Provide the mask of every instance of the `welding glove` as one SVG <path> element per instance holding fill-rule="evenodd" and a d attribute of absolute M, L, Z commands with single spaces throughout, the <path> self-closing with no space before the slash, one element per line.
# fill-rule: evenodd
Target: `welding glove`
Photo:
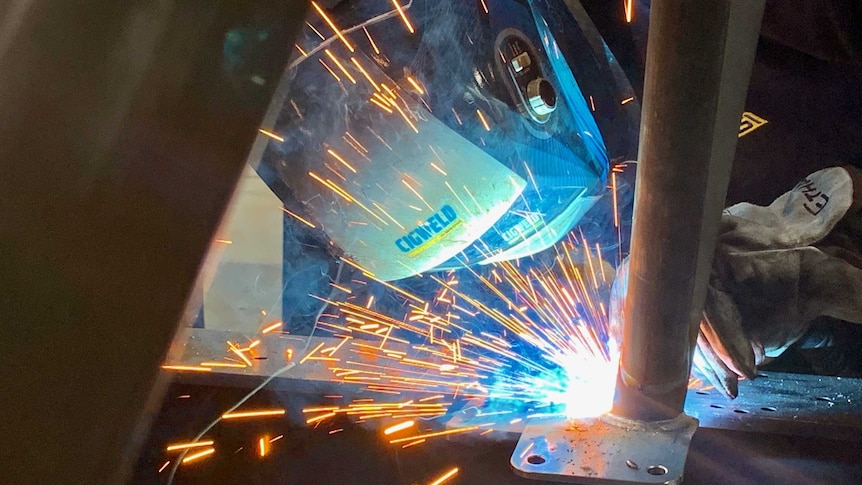
<path fill-rule="evenodd" d="M 757 366 L 779 355 L 804 335 L 815 318 L 825 316 L 862 324 L 862 171 L 853 167 L 834 167 L 815 172 L 766 207 L 745 203 L 734 205 L 724 211 L 693 363 L 714 385 L 729 397 L 737 396 L 738 377 L 755 378 Z"/>

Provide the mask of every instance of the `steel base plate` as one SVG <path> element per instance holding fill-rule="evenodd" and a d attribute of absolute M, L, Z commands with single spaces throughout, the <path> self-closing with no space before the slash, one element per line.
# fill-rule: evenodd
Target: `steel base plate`
<path fill-rule="evenodd" d="M 682 482 L 683 470 L 691 438 L 697 428 L 697 420 L 683 414 L 673 420 L 651 423 L 633 421 L 610 415 L 585 419 L 545 418 L 529 421 L 511 458 L 511 465 L 517 474 L 526 478 L 585 484 L 676 484 Z"/>

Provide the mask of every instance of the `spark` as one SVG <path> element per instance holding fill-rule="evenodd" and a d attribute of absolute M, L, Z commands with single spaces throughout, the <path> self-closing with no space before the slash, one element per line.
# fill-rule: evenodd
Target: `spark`
<path fill-rule="evenodd" d="M 385 366 L 377 367 L 346 361 L 347 366 L 335 371 L 335 381 L 367 384 L 368 390 L 384 393 L 422 392 L 435 395 L 440 391 L 453 395 L 473 396 L 498 402 L 539 401 L 560 404 L 567 416 L 596 415 L 606 410 L 613 396 L 615 350 L 605 349 L 607 317 L 602 305 L 593 301 L 597 294 L 595 265 L 588 273 L 591 283 L 588 287 L 571 257 L 576 245 L 582 242 L 571 237 L 555 246 L 563 275 L 557 278 L 554 272 L 539 273 L 534 269 L 523 273 L 515 263 L 505 262 L 494 265 L 492 273 L 496 279 L 489 279 L 469 269 L 472 274 L 515 313 L 506 315 L 457 289 L 457 279 L 429 277 L 442 288 L 434 302 L 458 300 L 460 305 L 448 304 L 453 311 L 464 312 L 464 305 L 476 308 L 463 314 L 472 318 L 480 313 L 498 323 L 512 335 L 544 353 L 554 367 L 550 368 L 514 351 L 511 342 L 495 334 L 473 333 L 455 324 L 457 315 L 447 311 L 437 315 L 421 297 L 408 304 L 414 309 L 399 320 L 347 302 L 334 302 L 339 312 L 346 312 L 351 331 L 378 335 L 382 330 L 391 342 L 398 342 L 398 332 L 406 331 L 429 337 L 432 345 L 411 346 L 405 349 L 447 359 L 448 363 L 430 362 L 425 357 L 406 354 L 382 343 L 377 346 L 363 346 L 351 351 L 381 359 Z M 445 414 L 445 407 L 437 410 L 411 410 L 412 413 Z M 475 379 L 487 379 L 489 375 L 495 376 L 489 388 L 479 384 Z M 506 282 L 514 292 L 513 296 L 504 293 L 499 285 Z M 505 370 L 513 364 L 524 367 L 530 372 Z M 455 330 L 466 333 L 452 340 L 448 336 Z M 426 377 L 410 368 L 434 373 Z M 598 395 L 594 401 L 583 399 L 583 395 Z M 374 322 L 386 327 L 360 327 Z"/>
<path fill-rule="evenodd" d="M 418 198 L 422 201 L 425 205 L 429 209 L 433 211 L 434 210 L 428 203 L 406 180 L 402 179 L 401 182 Z"/>
<path fill-rule="evenodd" d="M 206 447 L 211 446 L 215 443 L 211 440 L 206 441 L 200 441 L 196 442 L 180 443 L 167 446 L 166 449 L 168 452 L 187 449 L 198 447 Z"/>
<path fill-rule="evenodd" d="M 283 433 L 282 435 L 279 435 L 269 440 L 269 443 L 274 443 L 274 442 L 279 440 L 283 438 L 284 437 Z"/>
<path fill-rule="evenodd" d="M 344 66 L 335 56 L 329 49 L 325 49 L 326 54 L 336 65 L 348 79 L 352 84 L 356 84 L 356 80 L 349 72 Z"/>
<path fill-rule="evenodd" d="M 214 242 L 221 244 L 231 245 L 232 243 L 232 241 L 231 240 L 223 239 L 215 239 Z"/>
<path fill-rule="evenodd" d="M 373 93 L 373 97 L 377 99 L 382 103 L 387 106 L 393 105 L 392 104 L 392 99 L 380 93 Z M 385 84 L 381 83 L 380 86 L 385 89 L 389 92 L 391 93 L 391 92 Z"/>
<path fill-rule="evenodd" d="M 451 109 L 459 125 L 463 125 L 463 122 L 462 122 L 460 117 L 454 107 Z"/>
<path fill-rule="evenodd" d="M 363 273 L 369 275 L 369 277 L 373 278 L 375 277 L 373 273 L 369 270 L 363 267 L 354 261 L 343 257 L 339 259 L 344 262 L 358 270 Z"/>
<path fill-rule="evenodd" d="M 612 198 L 614 218 L 614 227 L 619 227 L 620 226 L 618 206 L 617 191 L 616 172 L 612 171 L 611 175 L 612 185 Z"/>
<path fill-rule="evenodd" d="M 323 67 L 339 82 L 342 80 L 340 78 L 322 59 L 318 59 L 318 60 Z"/>
<path fill-rule="evenodd" d="M 371 99 L 370 97 L 370 101 L 385 111 L 389 114 L 393 114 L 393 111 L 385 105 L 380 102 L 376 98 L 372 97 Z"/>
<path fill-rule="evenodd" d="M 374 283 L 396 292 L 405 313 L 385 314 L 373 309 L 373 297 L 341 296 L 345 301 L 314 296 L 332 308 L 318 318 L 317 327 L 341 338 L 339 344 L 320 342 L 299 361 L 317 360 L 331 372 L 333 382 L 362 386 L 365 391 L 379 394 L 388 400 L 357 399 L 343 406 L 327 401 L 325 405 L 303 409 L 309 424 L 316 425 L 338 417 L 363 422 L 375 420 L 388 423 L 383 435 L 397 433 L 448 414 L 455 399 L 482 400 L 480 424 L 465 422 L 461 428 L 414 430 L 414 435 L 391 439 L 388 443 L 408 448 L 434 438 L 475 431 L 483 436 L 493 431 L 495 424 L 522 422 L 515 410 L 527 403 L 541 403 L 542 413 L 575 416 L 595 416 L 609 409 L 616 375 L 617 352 L 608 336 L 607 313 L 599 300 L 598 274 L 605 280 L 601 247 L 595 244 L 599 268 L 593 264 L 591 246 L 583 236 L 570 235 L 550 251 L 553 261 L 527 265 L 532 259 L 496 263 L 484 269 L 469 266 L 460 273 L 423 275 L 438 287 L 434 295 L 418 294 L 378 279 L 370 270 L 347 258 L 340 259 L 363 274 L 348 280 L 362 285 Z M 487 320 L 488 328 L 464 328 L 462 320 Z M 352 197 L 329 181 L 314 177 L 350 202 Z M 415 179 L 401 181 L 418 196 Z M 336 281 L 332 284 L 350 290 L 348 283 Z M 421 344 L 412 343 L 411 334 L 423 339 Z M 479 285 L 482 291 L 477 292 L 467 279 Z M 384 212 L 379 204 L 372 203 L 377 210 Z M 617 183 L 612 173 L 611 187 Z"/>
<path fill-rule="evenodd" d="M 634 100 L 634 97 L 629 97 L 627 98 L 626 98 L 621 101 L 621 105 L 624 105 Z"/>
<path fill-rule="evenodd" d="M 307 360 L 311 359 L 314 354 L 315 353 L 323 347 L 324 343 L 325 342 L 321 342 L 311 351 L 304 357 L 300 361 L 299 363 L 302 364 L 306 362 Z"/>
<path fill-rule="evenodd" d="M 403 448 L 407 448 L 418 445 L 424 443 L 425 443 L 426 440 L 424 439 L 420 439 L 406 444 L 401 447 Z"/>
<path fill-rule="evenodd" d="M 532 173 L 526 161 L 523 161 L 523 164 L 528 175 L 538 196 L 540 201 L 543 200 L 542 197 L 541 192 L 540 192 Z"/>
<path fill-rule="evenodd" d="M 397 97 L 393 91 L 389 87 L 382 83 L 381 82 L 381 87 L 391 96 L 390 103 L 399 113 L 415 133 L 419 133 L 418 129 L 414 123 L 410 119 L 402 109 L 396 101 Z"/>
<path fill-rule="evenodd" d="M 367 29 L 363 26 L 363 31 L 364 31 L 375 53 L 379 55 L 380 51 L 377 46 Z"/>
<path fill-rule="evenodd" d="M 245 368 L 248 367 L 244 364 L 237 363 L 219 362 L 202 362 L 201 365 L 202 366 L 220 368 Z"/>
<path fill-rule="evenodd" d="M 455 476 L 459 472 L 459 468 L 455 467 L 444 474 L 429 484 L 430 485 L 440 485 Z"/>
<path fill-rule="evenodd" d="M 337 414 L 334 412 L 328 412 L 330 413 L 323 414 L 306 420 L 306 424 L 310 424 L 327 419 L 331 417 L 333 417 Z"/>
<path fill-rule="evenodd" d="M 357 59 L 351 56 L 351 61 L 363 75 L 376 91 L 380 91 L 381 88 L 379 86 L 373 79 L 370 75 L 363 67 Z"/>
<path fill-rule="evenodd" d="M 282 328 L 283 326 L 283 322 L 281 321 L 276 321 L 262 329 L 261 332 L 263 334 L 267 334 Z"/>
<path fill-rule="evenodd" d="M 320 406 L 322 407 L 318 407 L 306 408 L 302 409 L 302 413 L 311 413 L 315 412 L 332 411 L 337 410 L 340 408 L 337 406 Z"/>
<path fill-rule="evenodd" d="M 317 228 L 314 224 L 298 215 L 283 207 L 282 206 L 281 210 L 302 223 L 311 228 Z M 282 322 L 278 322 L 278 326 L 280 326 Z M 266 331 L 262 333 L 267 333 Z"/>
<path fill-rule="evenodd" d="M 419 439 L 425 439 L 434 437 L 447 436 L 455 434 L 465 433 L 477 430 L 479 426 L 470 426 L 470 427 L 450 429 L 448 430 L 417 435 L 410 437 L 395 439 L 388 441 L 392 444 L 402 443 Z"/>
<path fill-rule="evenodd" d="M 322 8 L 313 0 L 311 3 L 318 13 L 337 36 L 341 41 L 348 49 L 351 53 L 355 51 L 354 47 L 353 47 L 343 35 L 341 31 L 335 24 L 326 14 Z"/>
<path fill-rule="evenodd" d="M 489 12 L 488 8 L 485 2 L 485 0 L 480 0 L 480 2 L 484 11 L 485 14 L 488 14 Z"/>
<path fill-rule="evenodd" d="M 392 4 L 394 5 L 403 21 L 408 30 L 411 34 L 415 33 L 415 29 L 411 24 L 402 7 L 399 0 L 391 0 Z"/>
<path fill-rule="evenodd" d="M 298 44 L 294 44 L 294 45 L 299 52 L 305 57 L 308 57 L 308 55 L 306 51 L 301 48 Z"/>
<path fill-rule="evenodd" d="M 477 114 L 482 124 L 486 131 L 490 132 L 490 126 L 481 110 L 477 110 Z"/>
<path fill-rule="evenodd" d="M 395 425 L 389 427 L 384 430 L 384 435 L 389 435 L 412 427 L 415 425 L 415 421 L 411 420 L 408 420 Z"/>
<path fill-rule="evenodd" d="M 210 372 L 213 370 L 208 367 L 198 366 L 178 365 L 174 365 L 171 364 L 167 365 L 162 365 L 161 368 L 167 370 L 182 371 L 205 372 Z"/>
<path fill-rule="evenodd" d="M 388 223 L 362 203 L 328 179 L 323 179 L 313 172 L 307 172 L 311 177 L 323 185 L 329 188 L 347 201 L 355 203 L 372 216 L 381 222 L 385 225 L 388 225 Z"/>
<path fill-rule="evenodd" d="M 252 361 L 245 355 L 244 351 L 234 344 L 229 341 L 227 342 L 229 349 L 229 351 L 233 353 L 239 357 L 247 366 L 252 367 L 253 365 Z"/>
<path fill-rule="evenodd" d="M 418 94 L 423 95 L 425 94 L 425 91 L 415 79 L 411 76 L 407 76 L 407 78 L 406 78 L 408 82 L 414 89 Z"/>
<path fill-rule="evenodd" d="M 330 286 L 343 292 L 348 294 L 352 294 L 352 290 L 348 288 L 334 283 L 330 283 Z"/>
<path fill-rule="evenodd" d="M 348 131 L 346 133 L 345 131 L 345 136 L 349 138 L 356 146 L 358 146 L 361 151 L 367 154 L 368 150 Z"/>
<path fill-rule="evenodd" d="M 601 272 L 603 282 L 606 282 L 607 280 L 605 273 L 603 260 L 599 243 L 596 243 L 595 247 L 596 249 L 596 253 L 598 257 L 599 261 L 600 272 Z"/>
<path fill-rule="evenodd" d="M 594 100 L 592 96 L 590 94 L 589 99 L 590 103 L 591 111 L 595 112 L 596 110 Z"/>
<path fill-rule="evenodd" d="M 215 448 L 210 448 L 191 455 L 189 455 L 182 459 L 181 464 L 186 464 L 192 462 L 213 454 L 215 452 Z"/>
<path fill-rule="evenodd" d="M 325 38 L 311 23 L 306 21 L 306 25 L 314 31 L 314 32 L 321 40 L 325 40 Z"/>
<path fill-rule="evenodd" d="M 633 0 L 624 0 L 625 17 L 626 23 L 631 23 L 633 19 Z"/>
<path fill-rule="evenodd" d="M 368 128 L 369 131 L 385 146 L 391 151 L 393 151 L 392 147 L 380 136 L 372 129 Z"/>
<path fill-rule="evenodd" d="M 223 420 L 252 418 L 282 416 L 286 413 L 284 409 L 268 409 L 266 410 L 261 410 L 237 412 L 224 413 L 221 417 Z"/>
<path fill-rule="evenodd" d="M 259 438 L 258 443 L 258 451 L 261 458 L 266 456 L 268 452 L 268 448 L 269 440 L 268 436 L 264 435 Z"/>
<path fill-rule="evenodd" d="M 170 461 L 166 461 L 158 470 L 158 473 L 162 473 L 167 467 L 170 463 Z"/>
<path fill-rule="evenodd" d="M 329 431 L 328 434 L 332 435 L 333 434 L 340 433 L 338 432 L 342 432 L 345 430 L 342 428 L 337 428 L 339 429 L 334 429 Z"/>
<path fill-rule="evenodd" d="M 285 142 L 284 138 L 270 131 L 262 129 L 257 130 L 262 134 L 267 136 L 275 140 L 281 142 Z"/>
<path fill-rule="evenodd" d="M 372 205 L 391 221 L 401 229 L 406 231 L 406 228 L 402 225 L 395 219 L 381 206 L 376 202 L 372 202 Z"/>
<path fill-rule="evenodd" d="M 338 153 L 331 149 L 327 149 L 327 153 L 333 157 L 352 172 L 357 173 L 356 169 L 343 158 Z"/>
<path fill-rule="evenodd" d="M 444 176 L 448 176 L 447 173 L 433 162 L 431 162 L 430 165 L 433 168 Z"/>

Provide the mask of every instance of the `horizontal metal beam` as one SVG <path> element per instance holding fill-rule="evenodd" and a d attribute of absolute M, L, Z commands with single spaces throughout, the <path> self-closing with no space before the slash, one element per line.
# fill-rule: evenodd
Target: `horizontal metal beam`
<path fill-rule="evenodd" d="M 854 378 L 770 372 L 752 380 L 740 380 L 740 396 L 732 401 L 712 387 L 694 387 L 687 390 L 685 413 L 698 419 L 701 427 L 775 434 L 820 437 L 845 440 L 862 440 L 862 378 Z M 187 384 L 252 388 L 287 364 L 288 348 L 295 359 L 301 359 L 303 348 L 313 349 L 322 343 L 325 348 L 342 343 L 340 338 L 298 336 L 274 333 L 261 336 L 261 344 L 255 348 L 258 359 L 254 359 L 252 366 L 223 368 L 213 367 L 210 372 L 188 371 L 169 372 L 174 382 Z M 226 342 L 248 342 L 247 333 L 200 328 L 180 329 L 166 363 L 196 367 L 207 361 L 225 361 L 225 357 L 236 359 L 228 350 Z M 388 396 L 363 390 L 365 386 L 333 381 L 333 374 L 324 362 L 311 360 L 282 373 L 266 389 L 302 394 L 341 394 L 349 397 L 368 394 L 385 401 Z M 453 413 L 447 426 L 464 427 L 487 423 L 487 417 L 468 411 Z M 511 433 L 522 433 L 526 420 L 513 419 L 524 416 L 512 415 L 494 427 L 496 431 Z M 401 400 L 404 396 L 395 396 L 392 400 Z"/>

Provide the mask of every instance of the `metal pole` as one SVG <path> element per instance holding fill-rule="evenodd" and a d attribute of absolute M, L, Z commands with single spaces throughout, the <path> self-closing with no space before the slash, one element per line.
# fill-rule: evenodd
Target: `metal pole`
<path fill-rule="evenodd" d="M 719 225 L 764 6 L 764 0 L 653 0 L 651 13 L 641 128 L 640 151 L 627 297 L 625 302 L 622 352 L 613 414 L 632 419 L 654 421 L 677 417 L 683 408 L 691 364 L 691 357 L 703 308 Z"/>

